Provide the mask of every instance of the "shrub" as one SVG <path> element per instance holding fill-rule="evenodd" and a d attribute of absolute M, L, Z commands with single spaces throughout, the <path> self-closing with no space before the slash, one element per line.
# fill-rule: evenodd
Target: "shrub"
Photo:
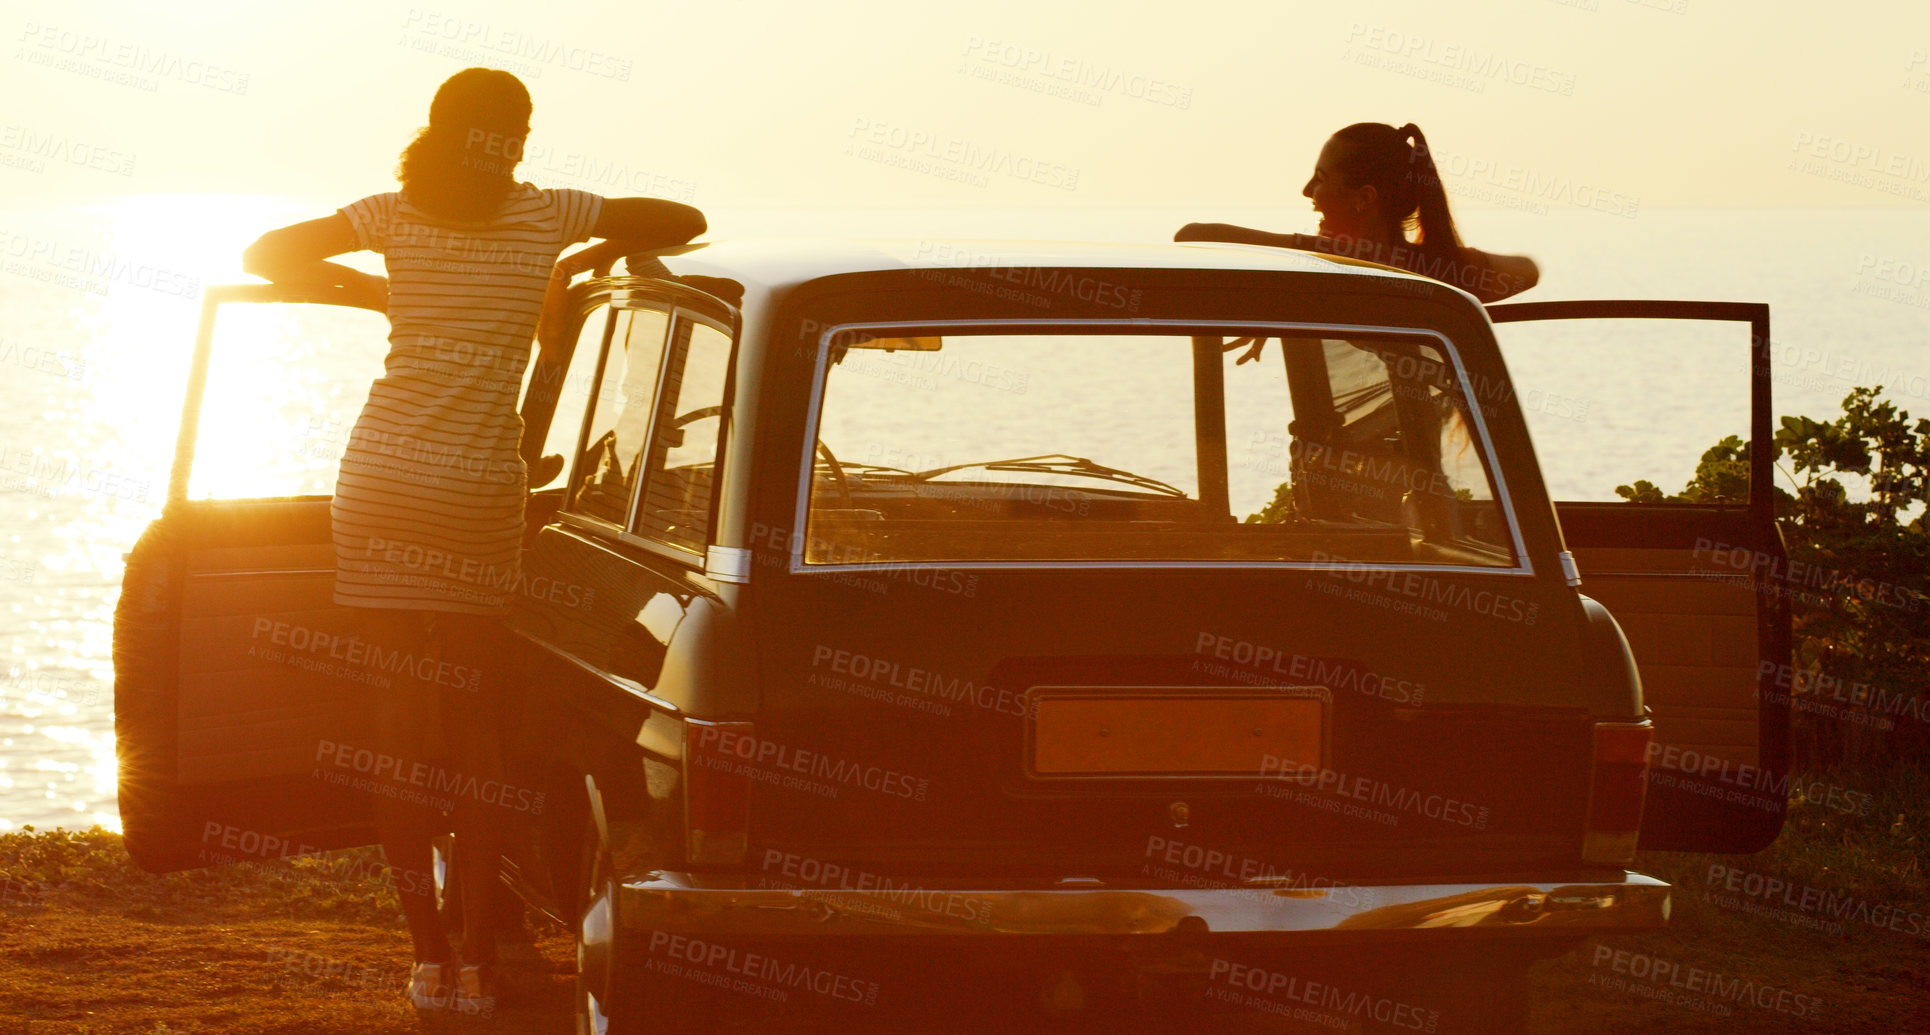
<path fill-rule="evenodd" d="M 1843 415 L 1827 423 L 1807 417 L 1784 417 L 1774 436 L 1775 460 L 1785 461 L 1794 492 L 1776 487 L 1776 510 L 1791 564 L 1783 588 L 1791 602 L 1794 633 L 1796 766 L 1811 768 L 1887 761 L 1930 762 L 1930 698 L 1925 695 L 1926 673 L 1930 673 L 1930 612 L 1925 592 L 1930 580 L 1930 419 L 1916 419 L 1878 395 L 1882 389 L 1857 387 L 1843 400 Z M 1743 502 L 1748 495 L 1749 444 L 1730 435 L 1704 453 L 1684 491 L 1668 496 L 1647 480 L 1616 488 L 1619 496 L 1634 502 Z M 1802 707 L 1826 697 L 1830 708 Z"/>

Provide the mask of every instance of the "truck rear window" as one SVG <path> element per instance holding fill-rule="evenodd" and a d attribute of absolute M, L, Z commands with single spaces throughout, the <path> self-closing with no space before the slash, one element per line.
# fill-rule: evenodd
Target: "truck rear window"
<path fill-rule="evenodd" d="M 901 562 L 1286 562 L 1513 567 L 1516 539 L 1496 484 L 1486 434 L 1468 406 L 1462 375 L 1440 339 L 1368 333 L 1162 328 L 1157 331 L 1068 328 L 1018 332 L 968 327 L 843 329 L 826 344 L 801 559 L 809 565 L 862 565 Z"/>

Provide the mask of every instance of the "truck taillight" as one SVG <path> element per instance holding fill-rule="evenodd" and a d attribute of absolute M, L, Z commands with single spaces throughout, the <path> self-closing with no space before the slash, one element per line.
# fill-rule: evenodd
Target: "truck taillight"
<path fill-rule="evenodd" d="M 1625 864 L 1633 859 L 1643 814 L 1648 772 L 1648 749 L 1654 733 L 1652 725 L 1645 721 L 1638 723 L 1601 722 L 1594 725 L 1592 777 L 1582 854 L 1584 861 L 1611 864 Z"/>
<path fill-rule="evenodd" d="M 748 849 L 748 818 L 752 780 L 751 766 L 756 756 L 757 742 L 753 723 L 685 721 L 684 760 L 686 859 L 691 866 L 742 864 Z"/>

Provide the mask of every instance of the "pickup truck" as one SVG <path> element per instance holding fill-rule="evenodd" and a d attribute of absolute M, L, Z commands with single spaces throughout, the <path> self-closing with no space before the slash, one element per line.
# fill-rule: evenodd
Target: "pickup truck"
<path fill-rule="evenodd" d="M 515 367 L 530 454 L 529 532 L 513 610 L 505 885 L 576 934 L 579 1031 L 665 1031 L 714 1024 L 718 1012 L 821 1010 L 859 1027 L 938 994 L 970 965 L 1031 983 L 978 1026 L 1146 1009 L 1202 1016 L 1251 1013 L 1311 1031 L 1525 1031 L 1525 967 L 1592 937 L 1664 926 L 1671 888 L 1628 868 L 1638 848 L 1745 853 L 1773 841 L 1783 821 L 1788 706 L 1761 686 L 1789 659 L 1789 614 L 1757 566 L 1718 564 L 1710 543 L 1781 557 L 1771 506 L 1768 308 L 1744 303 L 1578 301 L 1482 306 L 1454 287 L 1354 260 L 1253 246 L 802 240 L 715 242 L 637 257 L 572 289 L 565 345 Z M 437 671 L 342 650 L 325 491 L 246 499 L 191 488 L 211 364 L 247 352 L 214 332 L 236 310 L 371 305 L 324 292 L 255 284 L 208 290 L 167 505 L 129 554 L 114 640 L 121 813 L 130 854 L 155 872 L 371 844 L 370 795 L 386 774 L 366 746 L 369 691 Z M 1572 321 L 1714 321 L 1750 335 L 1752 486 L 1746 505 L 1553 502 L 1496 336 L 1497 324 Z"/>

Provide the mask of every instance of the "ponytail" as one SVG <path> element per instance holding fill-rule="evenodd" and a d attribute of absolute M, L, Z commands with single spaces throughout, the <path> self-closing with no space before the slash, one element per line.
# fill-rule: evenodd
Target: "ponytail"
<path fill-rule="evenodd" d="M 1415 243 L 1433 251 L 1456 251 L 1462 246 L 1450 212 L 1444 186 L 1420 128 L 1411 122 L 1397 129 L 1380 123 L 1354 123 L 1335 133 L 1333 138 L 1348 145 L 1339 170 L 1349 185 L 1374 185 L 1385 214 L 1396 222 L 1404 237 L 1407 230 L 1416 230 Z"/>
<path fill-rule="evenodd" d="M 1458 249 L 1462 246 L 1449 209 L 1445 188 L 1421 130 L 1414 123 L 1408 123 L 1399 130 L 1402 139 L 1411 143 L 1412 182 L 1415 188 L 1415 209 L 1418 232 L 1415 243 L 1439 249 Z"/>

